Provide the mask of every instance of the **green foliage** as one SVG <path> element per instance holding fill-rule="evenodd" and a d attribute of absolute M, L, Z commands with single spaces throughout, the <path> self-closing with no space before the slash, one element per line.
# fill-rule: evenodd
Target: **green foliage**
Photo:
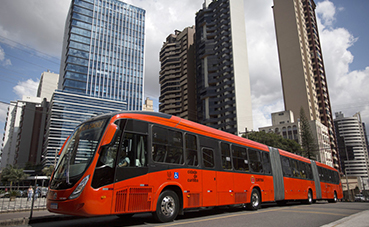
<path fill-rule="evenodd" d="M 301 154 L 301 146 L 295 141 L 290 139 L 286 139 L 284 138 L 280 135 L 273 133 L 268 133 L 261 131 L 259 132 L 254 132 L 248 133 L 248 139 L 273 147 L 277 148 L 297 154 Z"/>
<path fill-rule="evenodd" d="M 303 108 L 301 106 L 300 113 L 300 125 L 301 141 L 303 152 L 303 156 L 304 156 L 310 159 L 315 157 L 316 154 L 318 150 L 318 147 L 315 139 L 313 135 L 311 130 L 309 121 L 306 116 Z"/>
<path fill-rule="evenodd" d="M 10 190 L 12 187 L 13 183 L 18 183 L 22 180 L 26 178 L 28 175 L 23 172 L 23 169 L 19 168 L 16 167 L 11 165 L 7 165 L 2 171 L 2 176 L 1 181 L 10 183 Z"/>
<path fill-rule="evenodd" d="M 54 166 L 52 165 L 50 166 L 44 167 L 42 170 L 43 174 L 46 176 L 51 176 L 54 170 Z"/>

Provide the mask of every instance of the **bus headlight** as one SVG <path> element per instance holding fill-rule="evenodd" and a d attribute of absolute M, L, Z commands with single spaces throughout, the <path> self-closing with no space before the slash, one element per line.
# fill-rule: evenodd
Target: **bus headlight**
<path fill-rule="evenodd" d="M 73 192 L 69 197 L 69 199 L 74 199 L 78 197 L 82 192 L 89 179 L 90 175 L 89 175 L 85 177 L 79 184 Z"/>

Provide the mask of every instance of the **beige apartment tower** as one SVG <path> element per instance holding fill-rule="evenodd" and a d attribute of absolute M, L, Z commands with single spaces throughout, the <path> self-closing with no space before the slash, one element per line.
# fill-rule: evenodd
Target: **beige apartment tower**
<path fill-rule="evenodd" d="M 161 66 L 159 82 L 160 84 L 159 112 L 175 115 L 189 120 L 196 121 L 196 91 L 195 80 L 196 82 L 195 73 L 195 53 L 194 40 L 195 28 L 194 26 L 185 28 L 182 32 L 177 30 L 172 34 L 169 35 L 164 43 L 160 52 L 160 58 Z"/>
<path fill-rule="evenodd" d="M 312 121 L 319 121 L 327 127 L 329 135 L 330 147 L 332 154 L 333 167 L 339 169 L 339 161 L 332 114 L 323 60 L 318 31 L 315 10 L 316 5 L 313 0 L 274 0 L 274 4 L 273 8 L 278 50 L 279 55 L 280 67 L 282 81 L 285 110 L 291 110 L 298 119 L 301 107 L 303 108 L 308 118 Z"/>

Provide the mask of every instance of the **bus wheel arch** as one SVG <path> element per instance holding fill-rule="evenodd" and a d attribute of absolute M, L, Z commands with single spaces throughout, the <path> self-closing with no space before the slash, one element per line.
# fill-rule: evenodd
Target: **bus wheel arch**
<path fill-rule="evenodd" d="M 312 189 L 309 188 L 308 190 L 307 199 L 305 203 L 310 205 L 311 204 L 313 203 L 313 193 Z"/>
<path fill-rule="evenodd" d="M 328 202 L 330 203 L 334 203 L 338 202 L 337 192 L 335 191 L 334 190 L 334 195 L 333 199 L 329 199 Z"/>
<path fill-rule="evenodd" d="M 177 186 L 171 185 L 173 186 L 168 186 L 163 189 L 160 193 L 156 201 L 155 210 L 153 213 L 154 218 L 158 221 L 161 222 L 170 222 L 174 220 L 177 216 L 179 214 L 183 213 L 183 197 L 181 189 Z"/>
<path fill-rule="evenodd" d="M 252 210 L 258 210 L 261 206 L 262 199 L 261 195 L 261 191 L 259 187 L 255 187 L 251 190 L 250 199 L 250 204 L 249 202 L 246 206 L 247 209 Z"/>

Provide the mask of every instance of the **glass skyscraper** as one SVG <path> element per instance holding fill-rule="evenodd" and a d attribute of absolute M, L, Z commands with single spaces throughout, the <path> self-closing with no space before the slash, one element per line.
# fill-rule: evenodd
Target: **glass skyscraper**
<path fill-rule="evenodd" d="M 45 139 L 43 150 L 43 164 L 47 166 L 55 163 L 56 153 L 61 147 L 66 139 L 78 124 L 94 116 L 105 113 L 126 110 L 142 110 L 143 100 L 144 50 L 145 10 L 117 0 L 72 0 L 66 21 L 63 43 L 58 91 L 55 92 L 51 101 L 46 124 Z"/>
<path fill-rule="evenodd" d="M 141 110 L 143 102 L 144 44 L 145 10 L 125 3 L 117 0 L 72 0 L 66 22 L 65 29 L 61 61 L 59 88 L 60 90 L 96 97 L 121 101 L 126 101 L 128 110 Z"/>

